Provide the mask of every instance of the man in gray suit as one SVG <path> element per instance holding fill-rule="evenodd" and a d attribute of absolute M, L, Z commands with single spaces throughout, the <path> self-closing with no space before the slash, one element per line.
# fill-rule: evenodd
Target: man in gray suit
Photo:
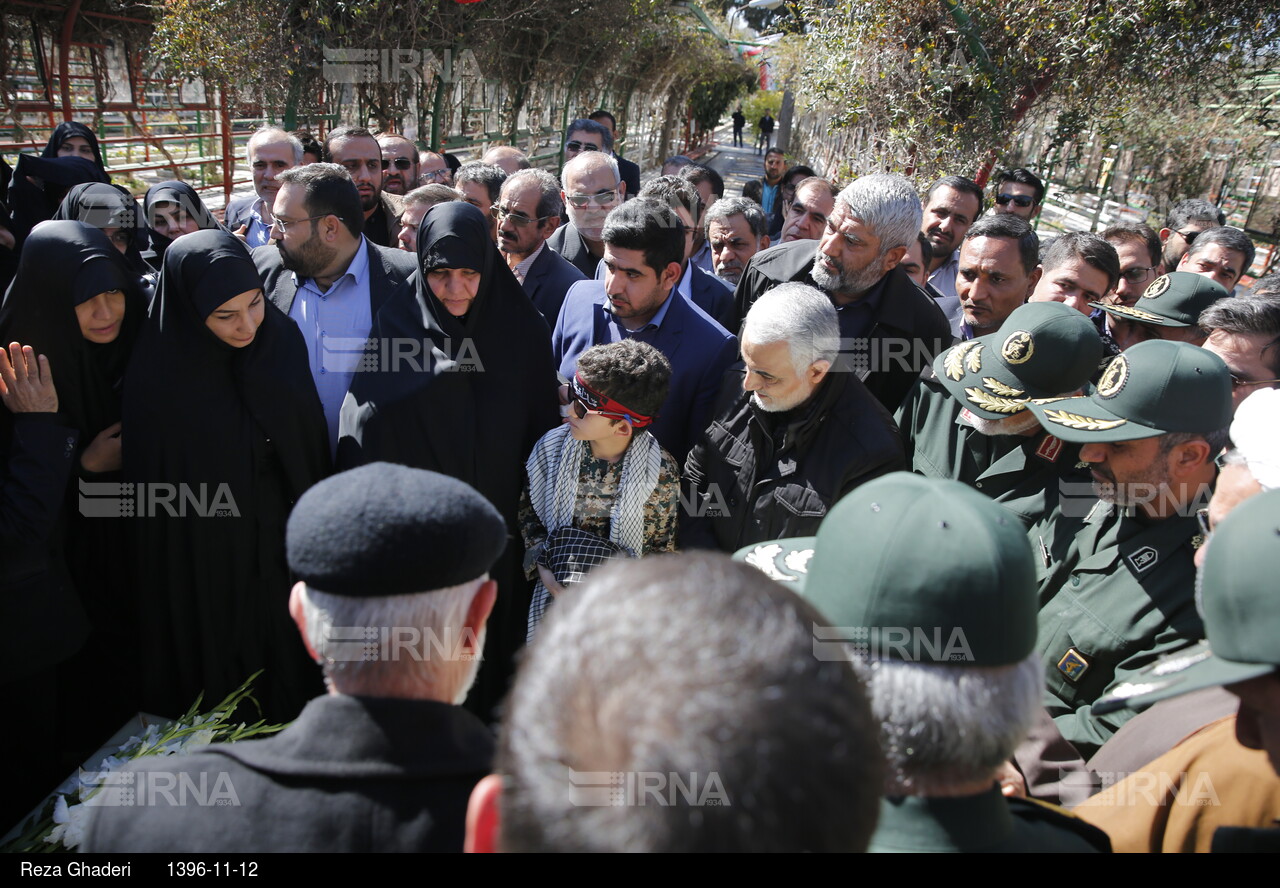
<path fill-rule="evenodd" d="M 253 256 L 269 299 L 297 323 L 307 343 L 312 372 L 328 423 L 331 449 L 336 449 L 340 408 L 358 363 L 367 357 L 366 342 L 375 315 L 417 268 L 416 256 L 371 243 L 361 234 L 365 220 L 359 194 L 347 170 L 334 164 L 313 164 L 283 172 L 273 210 L 272 245 L 255 250 Z"/>
<path fill-rule="evenodd" d="M 252 172 L 255 194 L 238 197 L 228 202 L 224 215 L 224 222 L 227 229 L 245 240 L 250 249 L 266 245 L 269 241 L 272 222 L 272 207 L 280 186 L 276 176 L 301 164 L 303 160 L 303 146 L 298 138 L 277 127 L 264 126 L 251 135 L 246 146 L 246 160 Z"/>

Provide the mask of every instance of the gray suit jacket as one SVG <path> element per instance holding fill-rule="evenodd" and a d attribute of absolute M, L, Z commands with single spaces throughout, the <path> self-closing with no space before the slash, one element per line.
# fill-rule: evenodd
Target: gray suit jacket
<path fill-rule="evenodd" d="M 371 315 L 376 316 L 377 312 L 396 290 L 407 282 L 418 267 L 415 256 L 404 251 L 380 247 L 365 240 L 365 247 L 369 252 Z M 274 244 L 254 249 L 252 256 L 259 273 L 262 277 L 267 296 L 281 311 L 288 315 L 297 292 L 293 273 L 283 266 L 278 248 Z"/>

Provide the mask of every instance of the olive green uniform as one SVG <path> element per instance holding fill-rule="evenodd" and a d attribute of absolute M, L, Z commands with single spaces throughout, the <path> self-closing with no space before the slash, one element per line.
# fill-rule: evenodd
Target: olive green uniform
<path fill-rule="evenodd" d="M 965 418 L 965 407 L 935 379 L 921 379 L 895 414 L 912 471 L 927 477 L 959 481 L 977 489 L 1015 513 L 1028 528 L 1052 512 L 1062 480 L 1090 486 L 1088 473 L 1078 468 L 1080 445 L 1070 444 L 1042 430 L 1031 436 L 981 434 Z"/>
<path fill-rule="evenodd" d="M 1106 834 L 1056 806 L 1024 799 L 1005 799 L 996 785 L 988 791 L 974 796 L 952 797 L 903 797 L 882 799 L 879 823 L 868 851 L 875 852 L 953 853 L 1021 853 L 1032 852 L 1093 853 L 1111 851 Z"/>
<path fill-rule="evenodd" d="M 1198 544 L 1198 524 L 1193 514 L 1152 521 L 1130 516 L 1128 510 L 1098 501 L 1084 518 L 1064 516 L 1062 507 L 1081 512 L 1079 501 L 1065 500 L 1048 519 L 1037 524 L 1028 534 L 1036 557 L 1040 599 L 1037 646 L 1047 669 L 1046 708 L 1064 737 L 1087 759 L 1133 714 L 1124 711 L 1095 716 L 1090 706 L 1112 688 L 1123 683 L 1159 657 L 1204 637 L 1204 626 L 1194 604 L 1194 545 Z"/>

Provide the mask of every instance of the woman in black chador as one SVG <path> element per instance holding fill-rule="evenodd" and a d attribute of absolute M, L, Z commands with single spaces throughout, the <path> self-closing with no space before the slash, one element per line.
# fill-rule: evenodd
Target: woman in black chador
<path fill-rule="evenodd" d="M 0 706 L 14 730 L 5 732 L 5 760 L 22 762 L 3 808 L 13 815 L 50 789 L 137 711 L 127 646 L 135 641 L 125 628 L 132 610 L 126 597 L 131 587 L 122 522 L 78 508 L 80 481 L 119 481 L 120 386 L 146 309 L 120 254 L 100 230 L 74 221 L 44 222 L 29 235 L 0 313 L 0 340 L 22 342 L 47 359 L 58 397 L 58 413 L 18 418 L 0 406 L 0 456 L 7 481 L 21 481 L 28 497 L 0 539 L 0 622 L 10 635 L 0 652 Z M 72 466 L 55 476 L 28 454 L 32 421 L 63 429 L 46 449 L 55 447 Z"/>
<path fill-rule="evenodd" d="M 289 510 L 300 495 L 329 471 L 327 429 L 309 369 L 304 341 L 296 326 L 264 297 L 261 281 L 245 247 L 230 233 L 212 229 L 177 239 L 167 250 L 154 303 L 126 377 L 124 401 L 124 479 L 138 485 L 137 541 L 144 705 L 162 715 L 182 713 L 202 690 L 207 704 L 215 703 L 260 668 L 266 670 L 255 687 L 265 718 L 291 720 L 306 701 L 322 691 L 319 670 L 310 661 L 286 609 L 291 584 L 285 561 L 284 530 Z"/>
<path fill-rule="evenodd" d="M 142 256 L 142 250 L 149 250 L 148 230 L 137 202 L 127 190 L 117 185 L 97 182 L 77 185 L 71 188 L 53 216 L 54 220 L 75 220 L 100 228 L 124 256 L 127 265 L 139 275 L 149 275 L 154 271 Z"/>
<path fill-rule="evenodd" d="M 381 460 L 437 471 L 467 482 L 487 497 L 505 516 L 511 535 L 508 548 L 490 573 L 499 583 L 499 598 L 489 621 L 484 664 L 467 706 L 486 718 L 505 691 L 513 666 L 513 654 L 524 642 L 531 589 L 521 570 L 523 548 L 516 515 L 524 479 L 524 462 L 536 441 L 559 421 L 555 371 L 548 328 L 489 239 L 487 217 L 469 203 L 448 202 L 430 208 L 419 225 L 418 239 L 419 274 L 387 302 L 374 321 L 371 336 L 380 357 L 380 366 L 356 373 L 342 409 L 337 461 L 340 468 Z M 407 342 L 423 345 L 405 358 Z"/>
<path fill-rule="evenodd" d="M 179 237 L 201 230 L 213 230 L 222 228 L 196 192 L 188 183 L 172 180 L 162 182 L 150 187 L 143 200 L 144 220 L 148 228 L 151 250 L 155 258 L 151 260 L 158 265 L 169 245 Z"/>

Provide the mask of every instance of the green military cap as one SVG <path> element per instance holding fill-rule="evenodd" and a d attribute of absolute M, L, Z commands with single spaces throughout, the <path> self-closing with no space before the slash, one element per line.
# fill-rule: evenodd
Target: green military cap
<path fill-rule="evenodd" d="M 839 501 L 823 521 L 816 537 L 774 541 L 746 547 L 733 555 L 796 589 L 822 612 L 834 627 L 815 627 L 814 655 L 825 658 L 844 657 L 847 645 L 867 656 L 956 665 L 998 666 L 1018 663 L 1034 651 L 1037 628 L 1036 578 L 1032 552 L 1020 521 L 997 503 L 960 482 L 927 478 L 899 471 L 864 484 Z"/>
<path fill-rule="evenodd" d="M 1280 670 L 1280 596 L 1275 593 L 1275 577 L 1280 574 L 1280 490 L 1255 495 L 1230 512 L 1212 534 L 1199 579 L 1199 602 L 1208 640 L 1163 658 L 1094 704 L 1094 712 L 1103 713 L 1125 708 L 1140 709 L 1157 701 L 1207 687 L 1240 682 Z"/>
<path fill-rule="evenodd" d="M 1139 343 L 1113 359 L 1104 370 L 1094 393 L 1090 396 L 1033 400 L 1028 406 L 1046 430 L 1068 442 L 1082 443 L 1136 440 L 1177 432 L 1209 433 L 1228 427 L 1232 414 L 1231 379 L 1225 364 L 1216 354 L 1187 343 L 1155 340 Z"/>
<path fill-rule="evenodd" d="M 1088 382 L 1103 357 L 1103 347 L 1098 332 L 1084 315 L 1060 302 L 1025 303 L 1014 310 L 995 333 L 963 342 L 942 353 L 933 364 L 938 379 L 972 414 L 996 421 L 1022 411 L 1030 399 L 1050 397 L 1078 390 Z"/>
<path fill-rule="evenodd" d="M 1229 295 L 1227 291 L 1215 281 L 1201 275 L 1187 272 L 1171 272 L 1158 278 L 1150 284 L 1134 306 L 1112 305 L 1096 302 L 1089 305 L 1103 310 L 1116 317 L 1135 322 L 1165 327 L 1188 327 L 1196 324 L 1201 313 L 1216 301 Z"/>

